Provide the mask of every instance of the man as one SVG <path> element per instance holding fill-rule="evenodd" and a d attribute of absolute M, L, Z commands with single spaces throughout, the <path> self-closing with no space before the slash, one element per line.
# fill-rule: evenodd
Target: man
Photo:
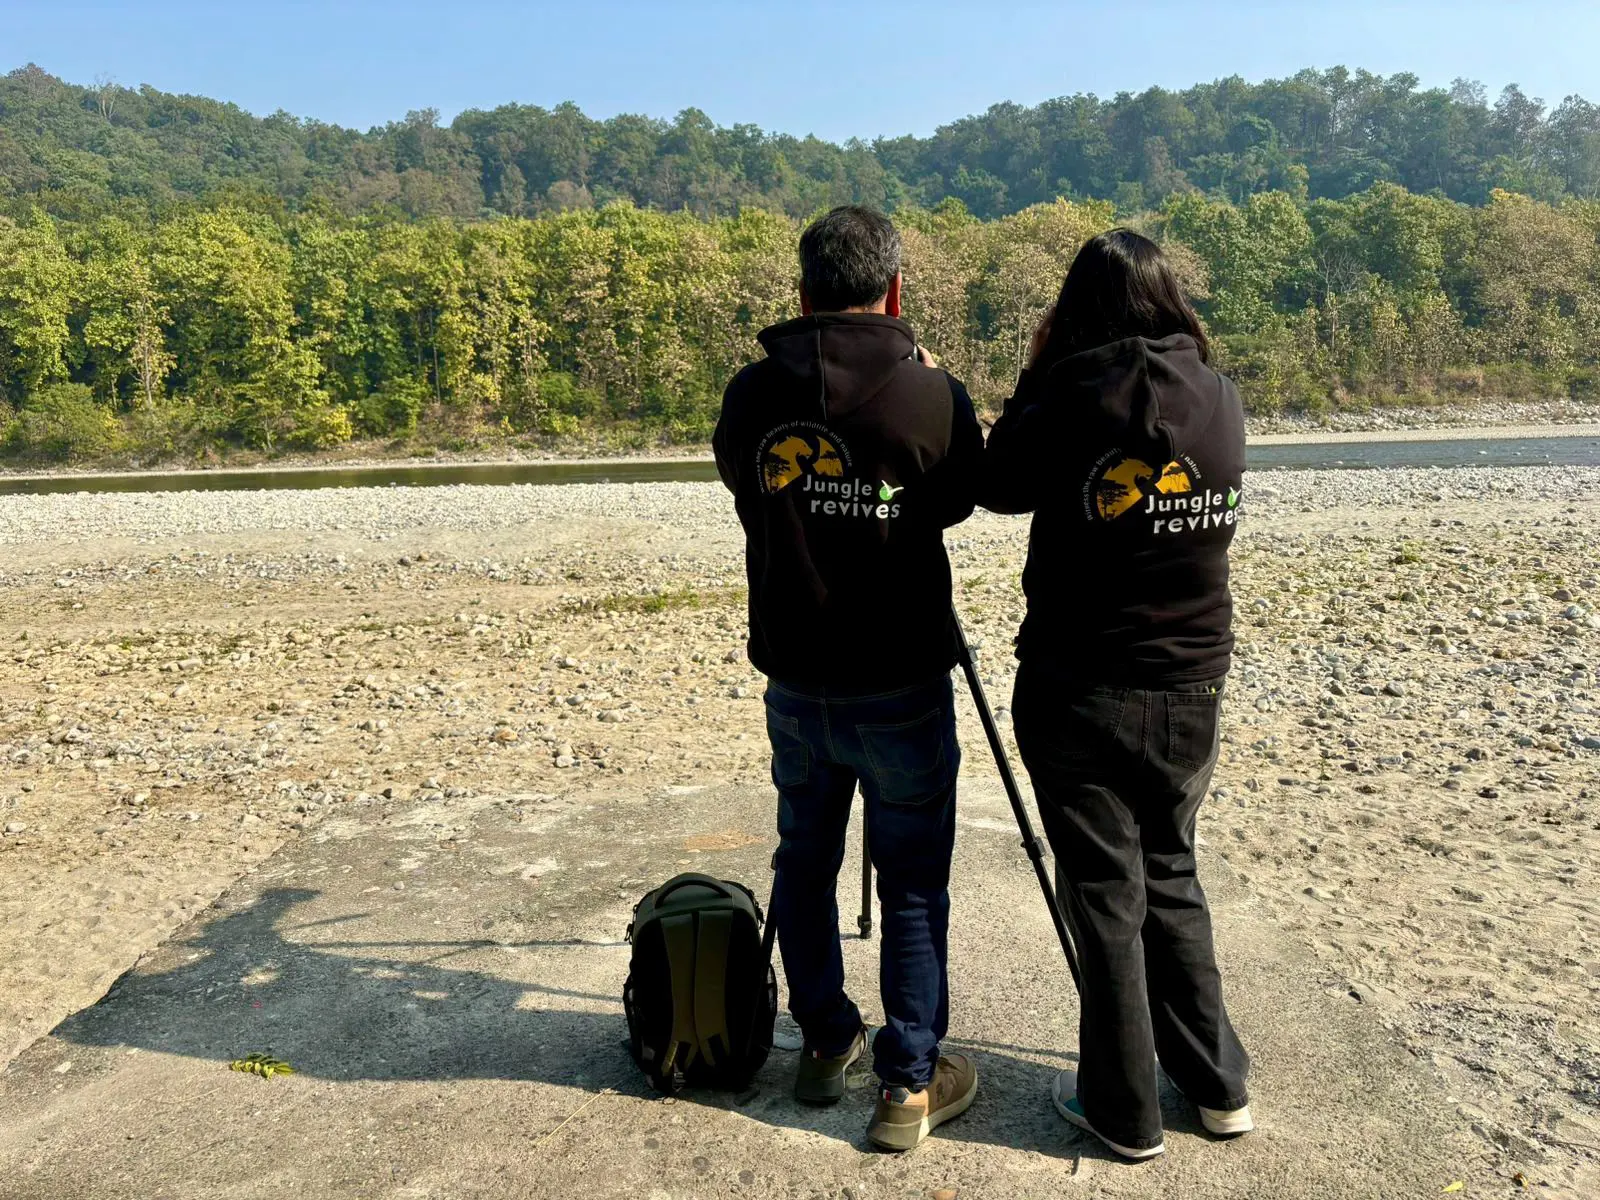
<path fill-rule="evenodd" d="M 900 319 L 900 240 L 888 218 L 862 207 L 839 207 L 813 223 L 800 238 L 800 316 L 758 335 L 768 357 L 743 369 L 728 387 L 713 446 L 747 536 L 751 661 L 770 678 L 766 699 L 780 835 L 773 908 L 792 1010 L 806 1040 L 794 1087 L 801 1101 L 832 1104 L 843 1095 L 845 1072 L 866 1049 L 863 1016 L 845 992 L 835 891 L 853 793 L 861 785 L 882 913 L 880 984 L 885 1021 L 873 1044 L 875 1069 L 884 1086 L 867 1137 L 879 1147 L 904 1151 L 971 1105 L 978 1080 L 967 1057 L 938 1053 L 947 1023 L 948 876 L 953 846 L 957 749 L 950 672 L 956 661 L 949 564 L 941 534 L 972 512 L 983 437 L 965 388 L 939 368 Z"/>

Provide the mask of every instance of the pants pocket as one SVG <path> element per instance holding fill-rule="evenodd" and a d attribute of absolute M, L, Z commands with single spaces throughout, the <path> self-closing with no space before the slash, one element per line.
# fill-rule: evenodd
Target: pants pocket
<path fill-rule="evenodd" d="M 899 805 L 919 805 L 948 791 L 957 765 L 957 752 L 954 741 L 952 713 L 942 707 L 910 721 L 893 724 L 863 724 L 858 726 L 865 756 L 883 803 Z"/>
<path fill-rule="evenodd" d="M 778 713 L 769 705 L 766 712 L 769 737 L 772 750 L 772 776 L 775 786 L 781 789 L 801 787 L 808 782 L 810 773 L 810 751 L 800 734 L 800 722 L 797 718 Z"/>
<path fill-rule="evenodd" d="M 1166 693 L 1168 735 L 1167 758 L 1173 765 L 1192 771 L 1198 771 L 1211 760 L 1218 746 L 1220 707 L 1220 690 L 1203 693 Z"/>
<path fill-rule="evenodd" d="M 1102 758 L 1116 745 L 1131 690 L 1124 688 L 1103 687 L 1056 697 L 1039 691 L 1034 684 L 1025 690 L 1019 687 L 1016 705 L 1016 731 L 1019 747 L 1025 758 L 1046 765 L 1053 763 L 1081 763 Z"/>

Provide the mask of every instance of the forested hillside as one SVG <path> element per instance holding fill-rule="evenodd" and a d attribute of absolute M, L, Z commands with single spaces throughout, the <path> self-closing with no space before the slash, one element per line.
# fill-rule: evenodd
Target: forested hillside
<path fill-rule="evenodd" d="M 224 195 L 270 196 L 296 207 L 318 200 L 347 213 L 389 210 L 412 217 L 523 216 L 626 199 L 638 206 L 727 216 L 750 204 L 796 216 L 852 200 L 892 208 L 958 198 L 979 218 L 995 217 L 1059 197 L 1114 200 L 1124 213 L 1156 205 L 1173 192 L 1200 190 L 1240 201 L 1251 193 L 1278 189 L 1300 199 L 1344 197 L 1382 181 L 1479 205 L 1498 187 L 1549 200 L 1600 193 L 1600 109 L 1576 96 L 1551 109 L 1512 86 L 1491 103 L 1480 85 L 1461 80 L 1450 90 L 1419 90 L 1414 75 L 1380 76 L 1338 68 L 1253 84 L 1234 77 L 1176 92 L 1155 88 L 1106 100 L 1079 93 L 1029 107 L 1004 103 L 944 127 L 928 138 L 902 137 L 840 145 L 737 125 L 722 129 L 693 109 L 668 122 L 637 115 L 594 121 L 569 104 L 550 110 L 520 104 L 463 113 L 444 127 L 428 109 L 364 133 L 279 113 L 260 119 L 219 101 L 115 85 L 72 86 L 29 64 L 0 79 L 0 206 L 34 201 L 70 217 L 126 202 Z"/>
<path fill-rule="evenodd" d="M 423 118 L 364 135 L 147 91 L 76 89 L 28 68 L 0 83 L 0 446 L 22 458 L 185 455 L 221 446 L 329 448 L 357 436 L 471 440 L 489 432 L 545 439 L 586 432 L 622 444 L 705 439 L 727 379 L 758 350 L 755 331 L 794 312 L 795 242 L 803 217 L 834 200 L 869 199 L 891 206 L 906 239 L 907 319 L 984 405 L 1004 399 L 1035 321 L 1084 238 L 1123 220 L 1166 243 L 1215 338 L 1219 357 L 1256 412 L 1483 396 L 1600 399 L 1600 200 L 1580 165 L 1588 107 L 1571 100 L 1547 120 L 1506 96 L 1495 106 L 1414 90 L 1408 81 L 1331 73 L 1256 87 L 1230 81 L 1182 93 L 995 110 L 923 140 L 834 147 L 684 120 L 588 122 L 573 110 L 465 114 L 446 130 Z M 1127 174 L 1119 145 L 1149 147 L 1163 138 L 1165 173 Z M 1233 150 L 1206 150 L 1213 130 L 1256 129 L 1272 110 L 1271 133 Z M 1419 130 L 1427 111 L 1461 134 L 1430 143 Z M 1430 147 L 1440 187 L 1416 178 Z M 980 171 L 1004 191 L 972 192 Z M 1358 159 L 1382 169 L 1337 175 Z"/>

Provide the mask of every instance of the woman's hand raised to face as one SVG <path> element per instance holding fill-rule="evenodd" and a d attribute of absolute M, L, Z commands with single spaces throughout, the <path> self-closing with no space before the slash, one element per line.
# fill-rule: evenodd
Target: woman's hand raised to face
<path fill-rule="evenodd" d="M 1037 367 L 1050 335 L 1055 315 L 1055 309 L 1052 305 L 1042 316 L 1032 335 L 1030 348 L 1029 369 Z"/>

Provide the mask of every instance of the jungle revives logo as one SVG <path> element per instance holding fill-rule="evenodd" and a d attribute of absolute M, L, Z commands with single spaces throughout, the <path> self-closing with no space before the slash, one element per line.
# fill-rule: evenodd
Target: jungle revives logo
<path fill-rule="evenodd" d="M 1153 535 L 1173 535 L 1236 525 L 1242 492 L 1232 484 L 1219 491 L 1202 485 L 1203 475 L 1191 457 L 1183 455 L 1159 468 L 1115 449 L 1101 457 L 1092 469 L 1084 489 L 1084 508 L 1086 519 L 1105 523 L 1136 519 L 1148 520 Z"/>
<path fill-rule="evenodd" d="M 836 434 L 816 422 L 794 422 L 777 427 L 761 439 L 757 462 L 762 492 L 770 497 L 797 485 L 805 510 L 817 515 L 889 520 L 900 516 L 902 506 L 893 500 L 904 488 L 881 479 L 875 482 L 848 476 L 853 462 L 847 447 Z"/>

